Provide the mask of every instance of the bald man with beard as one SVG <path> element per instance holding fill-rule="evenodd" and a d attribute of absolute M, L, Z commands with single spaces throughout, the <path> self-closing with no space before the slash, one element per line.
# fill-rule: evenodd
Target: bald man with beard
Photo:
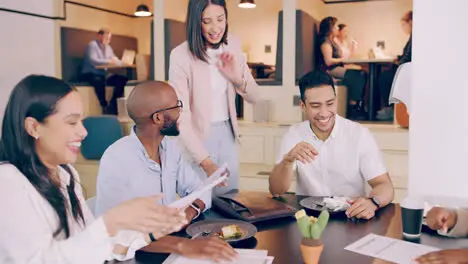
<path fill-rule="evenodd" d="M 101 158 L 97 182 L 96 215 L 100 215 L 117 205 L 132 198 L 163 194 L 162 203 L 166 205 L 175 201 L 178 195 L 183 197 L 191 193 L 202 184 L 201 178 L 184 159 L 175 139 L 166 136 L 179 136 L 178 121 L 183 104 L 177 97 L 174 89 L 165 82 L 151 81 L 136 86 L 129 96 L 127 102 L 127 109 L 130 117 L 135 123 L 130 135 L 122 138 L 109 147 Z M 216 260 L 230 260 L 235 257 L 235 252 L 227 243 L 215 237 L 203 238 L 193 240 L 174 236 L 166 236 L 147 245 L 133 245 L 145 251 L 153 252 L 176 253 L 188 257 Z M 185 212 L 189 223 L 211 206 L 211 193 L 209 192 L 200 199 L 195 201 Z"/>

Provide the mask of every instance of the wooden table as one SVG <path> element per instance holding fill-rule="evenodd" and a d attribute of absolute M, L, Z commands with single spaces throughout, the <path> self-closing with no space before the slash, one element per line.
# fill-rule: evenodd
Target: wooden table
<path fill-rule="evenodd" d="M 342 263 L 363 264 L 371 264 L 390 263 L 385 261 L 361 255 L 344 250 L 346 246 L 358 240 L 368 234 L 373 233 L 393 238 L 402 239 L 401 211 L 399 205 L 392 204 L 378 211 L 376 217 L 370 221 L 359 220 L 355 221 L 349 220 L 344 217 L 339 217 L 331 218 L 329 223 L 323 234 L 322 239 L 325 246 L 321 258 L 320 263 L 325 264 L 338 264 Z M 268 221 L 255 224 L 259 232 L 255 236 L 255 237 L 233 246 L 240 248 L 251 248 L 268 250 L 268 255 L 274 256 L 274 264 L 296 264 L 303 263 L 300 250 L 301 235 L 293 218 L 284 218 L 284 219 Z M 457 248 L 468 248 L 468 239 L 453 239 L 439 236 L 434 232 L 425 229 L 420 239 L 417 243 L 437 247 L 442 249 Z M 162 263 L 169 254 L 160 254 L 137 252 L 136 258 L 122 263 Z M 287 203 L 299 208 L 299 201 L 306 197 L 298 197 L 290 194 L 283 196 Z M 218 218 L 223 217 L 213 211 L 205 213 L 205 218 Z"/>
<path fill-rule="evenodd" d="M 343 63 L 348 64 L 369 64 L 369 72 L 368 76 L 369 88 L 368 111 L 368 115 L 369 121 L 373 121 L 375 118 L 374 99 L 375 95 L 375 90 L 377 79 L 378 69 L 377 69 L 380 64 L 394 63 L 394 59 L 390 58 L 380 59 L 374 58 L 376 59 L 361 59 L 358 58 L 354 59 L 349 59 L 344 61 Z"/>
<path fill-rule="evenodd" d="M 134 79 L 135 77 L 133 74 L 133 69 L 136 69 L 136 65 L 132 64 L 133 65 L 124 64 L 120 65 L 114 64 L 109 64 L 105 65 L 99 65 L 94 67 L 97 69 L 103 69 L 107 71 L 108 70 L 113 70 L 126 69 L 126 77 L 130 80 Z"/>

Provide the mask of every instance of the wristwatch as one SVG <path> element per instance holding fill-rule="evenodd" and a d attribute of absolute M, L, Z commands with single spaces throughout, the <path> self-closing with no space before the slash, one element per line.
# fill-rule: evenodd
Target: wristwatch
<path fill-rule="evenodd" d="M 369 198 L 372 202 L 373 204 L 377 206 L 377 208 L 380 208 L 381 203 L 379 199 L 375 196 L 373 196 Z"/>
<path fill-rule="evenodd" d="M 201 213 L 201 208 L 195 203 L 193 203 L 189 206 L 192 208 L 197 212 L 197 215 L 191 220 L 193 220 L 199 217 Z"/>
<path fill-rule="evenodd" d="M 155 242 L 158 240 L 154 237 L 153 233 L 149 233 L 149 237 L 151 241 L 151 242 Z"/>

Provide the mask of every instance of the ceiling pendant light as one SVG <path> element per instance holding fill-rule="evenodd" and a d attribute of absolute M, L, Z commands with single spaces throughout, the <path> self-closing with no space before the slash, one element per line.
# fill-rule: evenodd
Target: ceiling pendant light
<path fill-rule="evenodd" d="M 253 1 L 255 0 L 241 0 L 239 4 L 238 3 L 238 7 L 243 8 L 255 8 L 256 6 L 255 2 Z"/>
<path fill-rule="evenodd" d="M 140 4 L 136 9 L 134 15 L 138 17 L 148 17 L 152 15 L 152 14 L 149 10 L 148 6 L 144 4 Z"/>

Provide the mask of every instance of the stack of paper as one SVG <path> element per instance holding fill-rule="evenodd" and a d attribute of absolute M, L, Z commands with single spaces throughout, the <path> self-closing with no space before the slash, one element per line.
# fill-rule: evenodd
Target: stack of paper
<path fill-rule="evenodd" d="M 239 253 L 236 260 L 232 262 L 224 262 L 222 263 L 243 264 L 272 264 L 275 257 L 267 256 L 267 250 L 259 250 L 239 249 L 235 249 Z M 209 260 L 205 260 L 191 259 L 175 254 L 171 254 L 165 261 L 163 264 L 214 264 L 216 263 Z"/>
<path fill-rule="evenodd" d="M 373 257 L 400 264 L 409 264 L 414 263 L 414 259 L 427 253 L 439 250 L 438 248 L 423 245 L 386 237 L 374 234 L 368 234 L 368 235 L 346 247 L 345 250 Z"/>

